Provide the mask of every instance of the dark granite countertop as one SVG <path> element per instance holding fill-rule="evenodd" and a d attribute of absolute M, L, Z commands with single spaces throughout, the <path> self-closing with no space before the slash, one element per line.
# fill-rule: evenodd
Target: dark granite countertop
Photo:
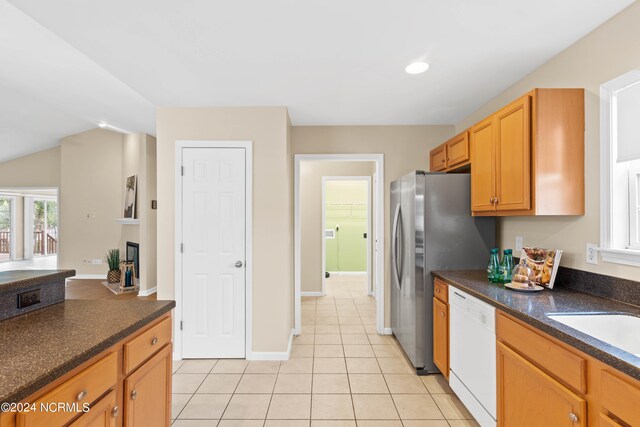
<path fill-rule="evenodd" d="M 432 275 L 478 298 L 552 336 L 635 378 L 640 380 L 640 357 L 636 356 L 551 319 L 545 315 L 553 313 L 578 313 L 593 312 L 624 313 L 640 317 L 640 307 L 633 305 L 564 288 L 556 288 L 533 293 L 526 293 L 509 290 L 501 285 L 491 285 L 486 278 L 486 271 L 434 271 Z"/>
<path fill-rule="evenodd" d="M 175 307 L 175 301 L 150 301 L 128 300 L 124 301 L 104 300 L 67 300 L 42 309 L 5 320 L 0 322 L 0 402 L 18 402 L 80 365 Z"/>
<path fill-rule="evenodd" d="M 44 282 L 51 282 L 57 280 L 63 281 L 67 278 L 75 275 L 75 270 L 12 270 L 0 272 L 0 292 L 8 292 L 33 284 L 38 284 Z"/>

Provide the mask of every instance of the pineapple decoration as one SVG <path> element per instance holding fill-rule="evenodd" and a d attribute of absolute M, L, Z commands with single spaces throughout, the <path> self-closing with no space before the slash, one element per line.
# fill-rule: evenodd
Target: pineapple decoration
<path fill-rule="evenodd" d="M 120 253 L 119 249 L 110 249 L 105 256 L 105 259 L 109 267 L 107 278 L 107 283 L 118 283 L 121 281 L 120 258 Z"/>

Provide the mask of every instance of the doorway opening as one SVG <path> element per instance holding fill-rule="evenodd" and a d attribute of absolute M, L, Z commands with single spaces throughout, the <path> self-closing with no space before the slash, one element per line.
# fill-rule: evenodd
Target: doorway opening
<path fill-rule="evenodd" d="M 58 188 L 0 188 L 0 270 L 25 269 L 57 269 L 59 248 L 59 221 Z"/>
<path fill-rule="evenodd" d="M 371 186 L 372 176 L 322 176 L 322 269 L 323 273 L 322 282 L 322 293 L 326 296 L 326 284 L 328 279 L 338 286 L 342 283 L 352 283 L 356 292 L 360 290 L 367 295 L 373 296 L 371 265 L 372 246 L 371 213 Z"/>
<path fill-rule="evenodd" d="M 380 334 L 385 334 L 384 321 L 384 159 L 382 154 L 299 154 L 294 156 L 294 282 L 295 289 L 294 306 L 295 317 L 294 332 L 298 336 L 302 331 L 302 298 L 353 298 L 355 302 L 361 302 L 368 307 L 358 313 L 365 328 Z M 329 210 L 324 208 L 326 183 L 344 180 L 358 181 L 364 178 L 369 180 L 369 203 L 356 203 L 364 206 L 339 206 L 340 202 L 333 203 Z M 365 248 L 365 266 L 365 274 L 356 270 L 351 261 L 346 259 L 358 244 L 366 246 L 368 242 L 370 249 L 367 253 Z M 347 214 L 339 210 L 348 211 L 349 215 L 360 215 L 367 218 L 364 228 L 345 222 L 354 219 L 344 217 L 338 222 L 331 216 Z M 352 249 L 345 249 L 347 231 L 360 239 L 354 239 Z M 341 250 L 343 255 L 327 253 L 327 247 Z M 325 239 L 325 234 L 333 234 L 333 238 Z M 336 238 L 337 234 L 341 242 L 338 249 Z"/>

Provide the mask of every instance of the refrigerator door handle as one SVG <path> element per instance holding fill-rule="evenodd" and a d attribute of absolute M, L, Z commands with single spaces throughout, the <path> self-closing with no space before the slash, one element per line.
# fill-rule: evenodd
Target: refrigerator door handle
<path fill-rule="evenodd" d="M 393 265 L 393 270 L 397 281 L 397 285 L 400 290 L 401 288 L 401 278 L 400 273 L 398 267 L 398 246 L 399 234 L 398 234 L 400 223 L 400 216 L 401 210 L 400 204 L 398 204 L 395 211 L 393 225 L 392 247 Z"/>

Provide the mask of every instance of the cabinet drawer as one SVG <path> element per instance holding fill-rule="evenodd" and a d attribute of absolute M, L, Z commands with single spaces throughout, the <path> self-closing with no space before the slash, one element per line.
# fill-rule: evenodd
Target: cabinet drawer
<path fill-rule="evenodd" d="M 442 171 L 447 168 L 446 157 L 446 147 L 444 144 L 434 149 L 430 153 L 430 171 Z"/>
<path fill-rule="evenodd" d="M 434 297 L 445 303 L 448 303 L 448 285 L 445 283 L 437 279 L 434 279 Z"/>
<path fill-rule="evenodd" d="M 90 411 L 86 413 L 73 422 L 69 427 L 115 427 L 116 423 L 116 418 L 118 414 L 118 410 L 116 400 L 116 395 L 115 391 L 111 391 L 97 402 L 91 406 Z"/>
<path fill-rule="evenodd" d="M 602 427 L 623 427 L 623 426 L 605 414 L 600 412 L 599 417 L 599 426 Z"/>
<path fill-rule="evenodd" d="M 580 393 L 586 394 L 587 388 L 586 368 L 587 364 L 585 359 L 573 353 L 540 334 L 529 329 L 506 317 L 501 312 L 496 315 L 497 325 L 497 338 L 506 343 L 536 365 L 554 376 L 567 386 Z"/>
<path fill-rule="evenodd" d="M 32 427 L 64 425 L 81 412 L 84 404 L 90 404 L 116 384 L 117 380 L 117 353 L 112 353 L 76 375 L 41 398 L 34 402 L 39 411 L 17 414 L 17 427 Z M 51 405 L 57 405 L 62 403 L 72 407 L 77 407 L 78 411 L 53 411 L 49 412 L 41 411 L 40 407 Z"/>
<path fill-rule="evenodd" d="M 125 375 L 137 367 L 143 362 L 171 341 L 172 334 L 171 327 L 172 325 L 171 318 L 167 318 L 136 337 L 124 345 L 124 362 L 123 367 Z"/>
<path fill-rule="evenodd" d="M 640 410 L 638 406 L 640 402 L 640 390 L 634 386 L 615 376 L 603 369 L 601 376 L 601 406 L 612 414 L 617 418 L 632 426 L 636 426 L 640 425 Z"/>

